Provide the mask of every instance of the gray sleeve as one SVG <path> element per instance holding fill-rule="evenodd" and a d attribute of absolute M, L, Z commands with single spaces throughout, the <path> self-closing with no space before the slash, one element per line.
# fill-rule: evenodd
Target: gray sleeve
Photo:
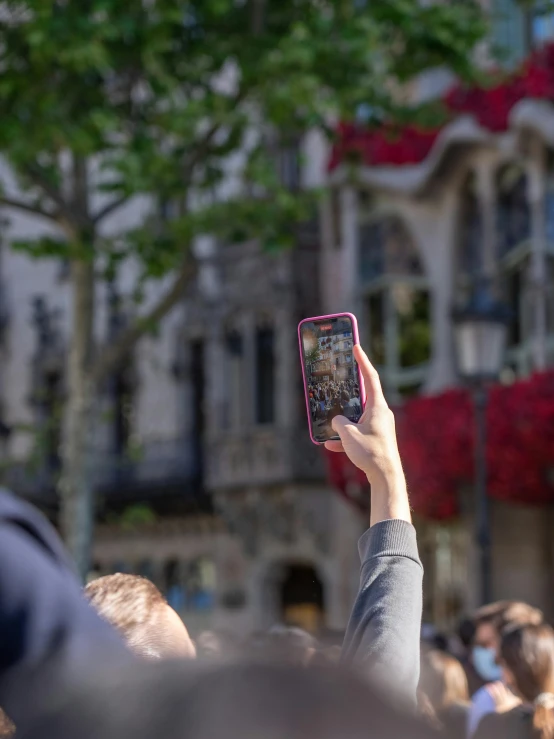
<path fill-rule="evenodd" d="M 360 587 L 346 632 L 342 655 L 342 660 L 355 663 L 366 671 L 377 684 L 392 689 L 396 695 L 414 704 L 419 677 L 420 663 L 420 636 L 422 609 L 422 586 L 423 570 L 418 554 L 415 528 L 404 520 L 387 520 L 374 525 L 360 539 L 361 576 Z"/>

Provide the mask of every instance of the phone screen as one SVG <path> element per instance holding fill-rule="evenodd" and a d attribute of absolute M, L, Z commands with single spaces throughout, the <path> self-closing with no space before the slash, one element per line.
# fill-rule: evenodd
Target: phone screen
<path fill-rule="evenodd" d="M 358 368 L 353 355 L 353 331 L 352 320 L 345 315 L 325 320 L 303 323 L 301 329 L 301 337 L 309 410 L 309 419 L 313 436 L 316 441 L 321 442 L 339 438 L 331 425 L 332 419 L 338 415 L 343 415 L 354 422 L 358 422 L 362 413 L 362 402 L 360 390 Z"/>

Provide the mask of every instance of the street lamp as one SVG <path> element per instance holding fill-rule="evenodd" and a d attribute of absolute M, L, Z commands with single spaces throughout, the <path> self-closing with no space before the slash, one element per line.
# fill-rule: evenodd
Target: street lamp
<path fill-rule="evenodd" d="M 487 491 L 486 430 L 486 411 L 488 399 L 488 383 L 498 379 L 504 359 L 509 311 L 502 303 L 496 301 L 490 290 L 488 279 L 482 279 L 477 283 L 467 304 L 453 311 L 454 333 L 459 374 L 472 387 L 474 400 L 476 433 L 475 444 L 475 486 L 477 517 L 476 538 L 480 556 L 481 600 L 483 604 L 491 601 L 491 543 L 489 501 Z"/>

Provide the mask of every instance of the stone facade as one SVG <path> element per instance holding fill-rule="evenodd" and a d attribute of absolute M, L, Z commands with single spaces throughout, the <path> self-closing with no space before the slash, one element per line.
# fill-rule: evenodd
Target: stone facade
<path fill-rule="evenodd" d="M 397 402 L 413 393 L 433 393 L 457 383 L 451 324 L 451 307 L 467 293 L 479 264 L 514 309 L 504 382 L 554 364 L 554 105 L 525 99 L 513 108 L 507 132 L 492 134 L 464 115 L 444 127 L 428 157 L 420 164 L 401 167 L 339 167 L 327 174 L 328 149 L 317 134 L 307 136 L 301 178 L 303 187 L 328 186 L 316 222 L 300 230 L 293 250 L 277 254 L 262 253 L 256 244 L 223 245 L 206 238 L 196 244 L 199 274 L 180 304 L 163 322 L 157 336 L 144 338 L 130 358 L 127 390 L 129 441 L 141 451 L 137 460 L 112 460 L 113 398 L 102 399 L 105 417 L 98 441 L 99 494 L 103 516 L 97 528 L 94 553 L 95 572 L 122 570 L 144 573 L 158 583 L 195 633 L 208 627 L 244 634 L 288 617 L 315 628 L 344 629 L 358 584 L 357 538 L 367 523 L 328 486 L 320 452 L 309 442 L 295 328 L 306 315 L 350 311 L 358 315 L 362 341 L 379 367 L 388 397 Z M 35 453 L 36 430 L 45 428 L 63 394 L 71 295 L 64 263 L 36 262 L 10 248 L 11 241 L 45 232 L 41 221 L 4 210 L 0 250 L 0 459 L 11 463 L 8 483 L 55 515 L 55 500 L 48 490 L 52 463 L 43 454 L 30 472 L 28 463 Z M 551 587 L 554 556 L 551 512 L 500 503 L 492 505 L 494 598 L 526 598 L 554 616 Z M 426 618 L 446 627 L 478 602 L 477 557 L 473 541 L 474 509 L 471 491 L 461 491 L 463 516 L 447 525 L 417 521 L 425 567 Z M 442 93 L 452 78 L 437 71 L 414 84 L 414 94 L 427 99 Z M 110 287 L 100 286 L 95 328 L 100 341 L 110 328 Z M 132 225 L 145 202 L 133 202 L 114 217 L 113 226 Z M 134 278 L 130 267 L 119 275 L 119 290 L 125 296 Z M 146 300 L 154 300 L 160 288 L 153 287 Z"/>
<path fill-rule="evenodd" d="M 552 163 L 554 105 L 524 99 L 512 110 L 509 131 L 493 134 L 481 128 L 471 117 L 461 117 L 444 128 L 429 155 L 420 165 L 359 167 L 353 177 L 351 166 L 339 166 L 330 175 L 331 190 L 322 214 L 322 240 L 323 302 L 326 311 L 351 310 L 359 316 L 361 336 L 378 366 L 389 398 L 397 402 L 415 392 L 434 393 L 457 383 L 451 316 L 453 307 L 465 299 L 473 282 L 484 273 L 498 294 L 512 309 L 506 362 L 500 381 L 507 382 L 554 365 L 554 171 Z M 553 574 L 551 555 L 552 525 L 550 513 L 522 506 L 493 503 L 493 593 L 495 598 L 523 598 L 539 605 L 551 615 L 553 605 L 549 587 Z M 434 604 L 427 617 L 448 624 L 454 612 L 477 604 L 478 570 L 472 532 L 474 527 L 472 491 L 463 492 L 464 518 L 448 528 L 421 523 L 422 540 L 434 543 L 426 549 L 428 570 L 426 593 Z M 413 325 L 427 325 L 427 333 L 414 340 Z M 450 614 L 444 611 L 444 602 L 450 598 L 453 604 Z"/>
<path fill-rule="evenodd" d="M 322 457 L 308 437 L 295 327 L 301 318 L 321 311 L 319 225 L 316 221 L 299 230 L 295 248 L 279 254 L 264 253 L 253 243 L 227 247 L 204 238 L 195 245 L 200 273 L 180 304 L 163 322 L 157 336 L 144 338 L 129 359 L 122 389 L 129 443 L 137 450 L 136 458 L 115 458 L 113 450 L 115 399 L 109 392 L 101 400 L 102 410 L 97 442 L 97 484 L 100 515 L 94 549 L 94 574 L 122 570 L 144 573 L 158 583 L 195 633 L 209 627 L 245 634 L 289 617 L 315 628 L 344 629 L 359 580 L 356 542 L 365 525 L 326 483 Z M 1 257 L 2 296 L 7 318 L 2 336 L 1 420 L 11 432 L 1 444 L 6 479 L 13 489 L 44 508 L 56 520 L 56 502 L 52 486 L 63 427 L 51 436 L 51 421 L 63 400 L 71 296 L 66 264 L 33 260 L 11 249 L 10 242 L 42 232 L 41 221 L 6 210 Z M 321 182 L 326 155 L 320 137 L 310 136 L 302 183 L 308 186 Z M 99 285 L 96 333 L 100 342 L 109 334 L 114 285 Z M 117 288 L 123 301 L 133 280 L 130 266 L 119 274 Z M 144 202 L 128 206 L 120 217 L 129 225 Z M 151 288 L 146 301 L 155 300 L 161 286 Z M 43 432 L 48 438 L 48 450 L 38 440 Z"/>

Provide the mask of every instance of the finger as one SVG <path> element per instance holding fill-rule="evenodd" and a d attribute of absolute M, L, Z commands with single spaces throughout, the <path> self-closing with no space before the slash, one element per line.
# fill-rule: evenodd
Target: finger
<path fill-rule="evenodd" d="M 354 355 L 359 366 L 364 382 L 368 405 L 379 405 L 386 404 L 379 376 L 377 371 L 371 363 L 369 359 L 360 344 L 356 344 L 353 349 Z"/>
<path fill-rule="evenodd" d="M 332 419 L 331 424 L 332 427 L 342 439 L 342 435 L 346 432 L 347 427 L 352 426 L 356 426 L 351 421 L 344 416 L 338 415 Z"/>
<path fill-rule="evenodd" d="M 325 447 L 328 451 L 335 452 L 345 452 L 341 441 L 335 440 L 329 440 L 325 442 Z"/>

